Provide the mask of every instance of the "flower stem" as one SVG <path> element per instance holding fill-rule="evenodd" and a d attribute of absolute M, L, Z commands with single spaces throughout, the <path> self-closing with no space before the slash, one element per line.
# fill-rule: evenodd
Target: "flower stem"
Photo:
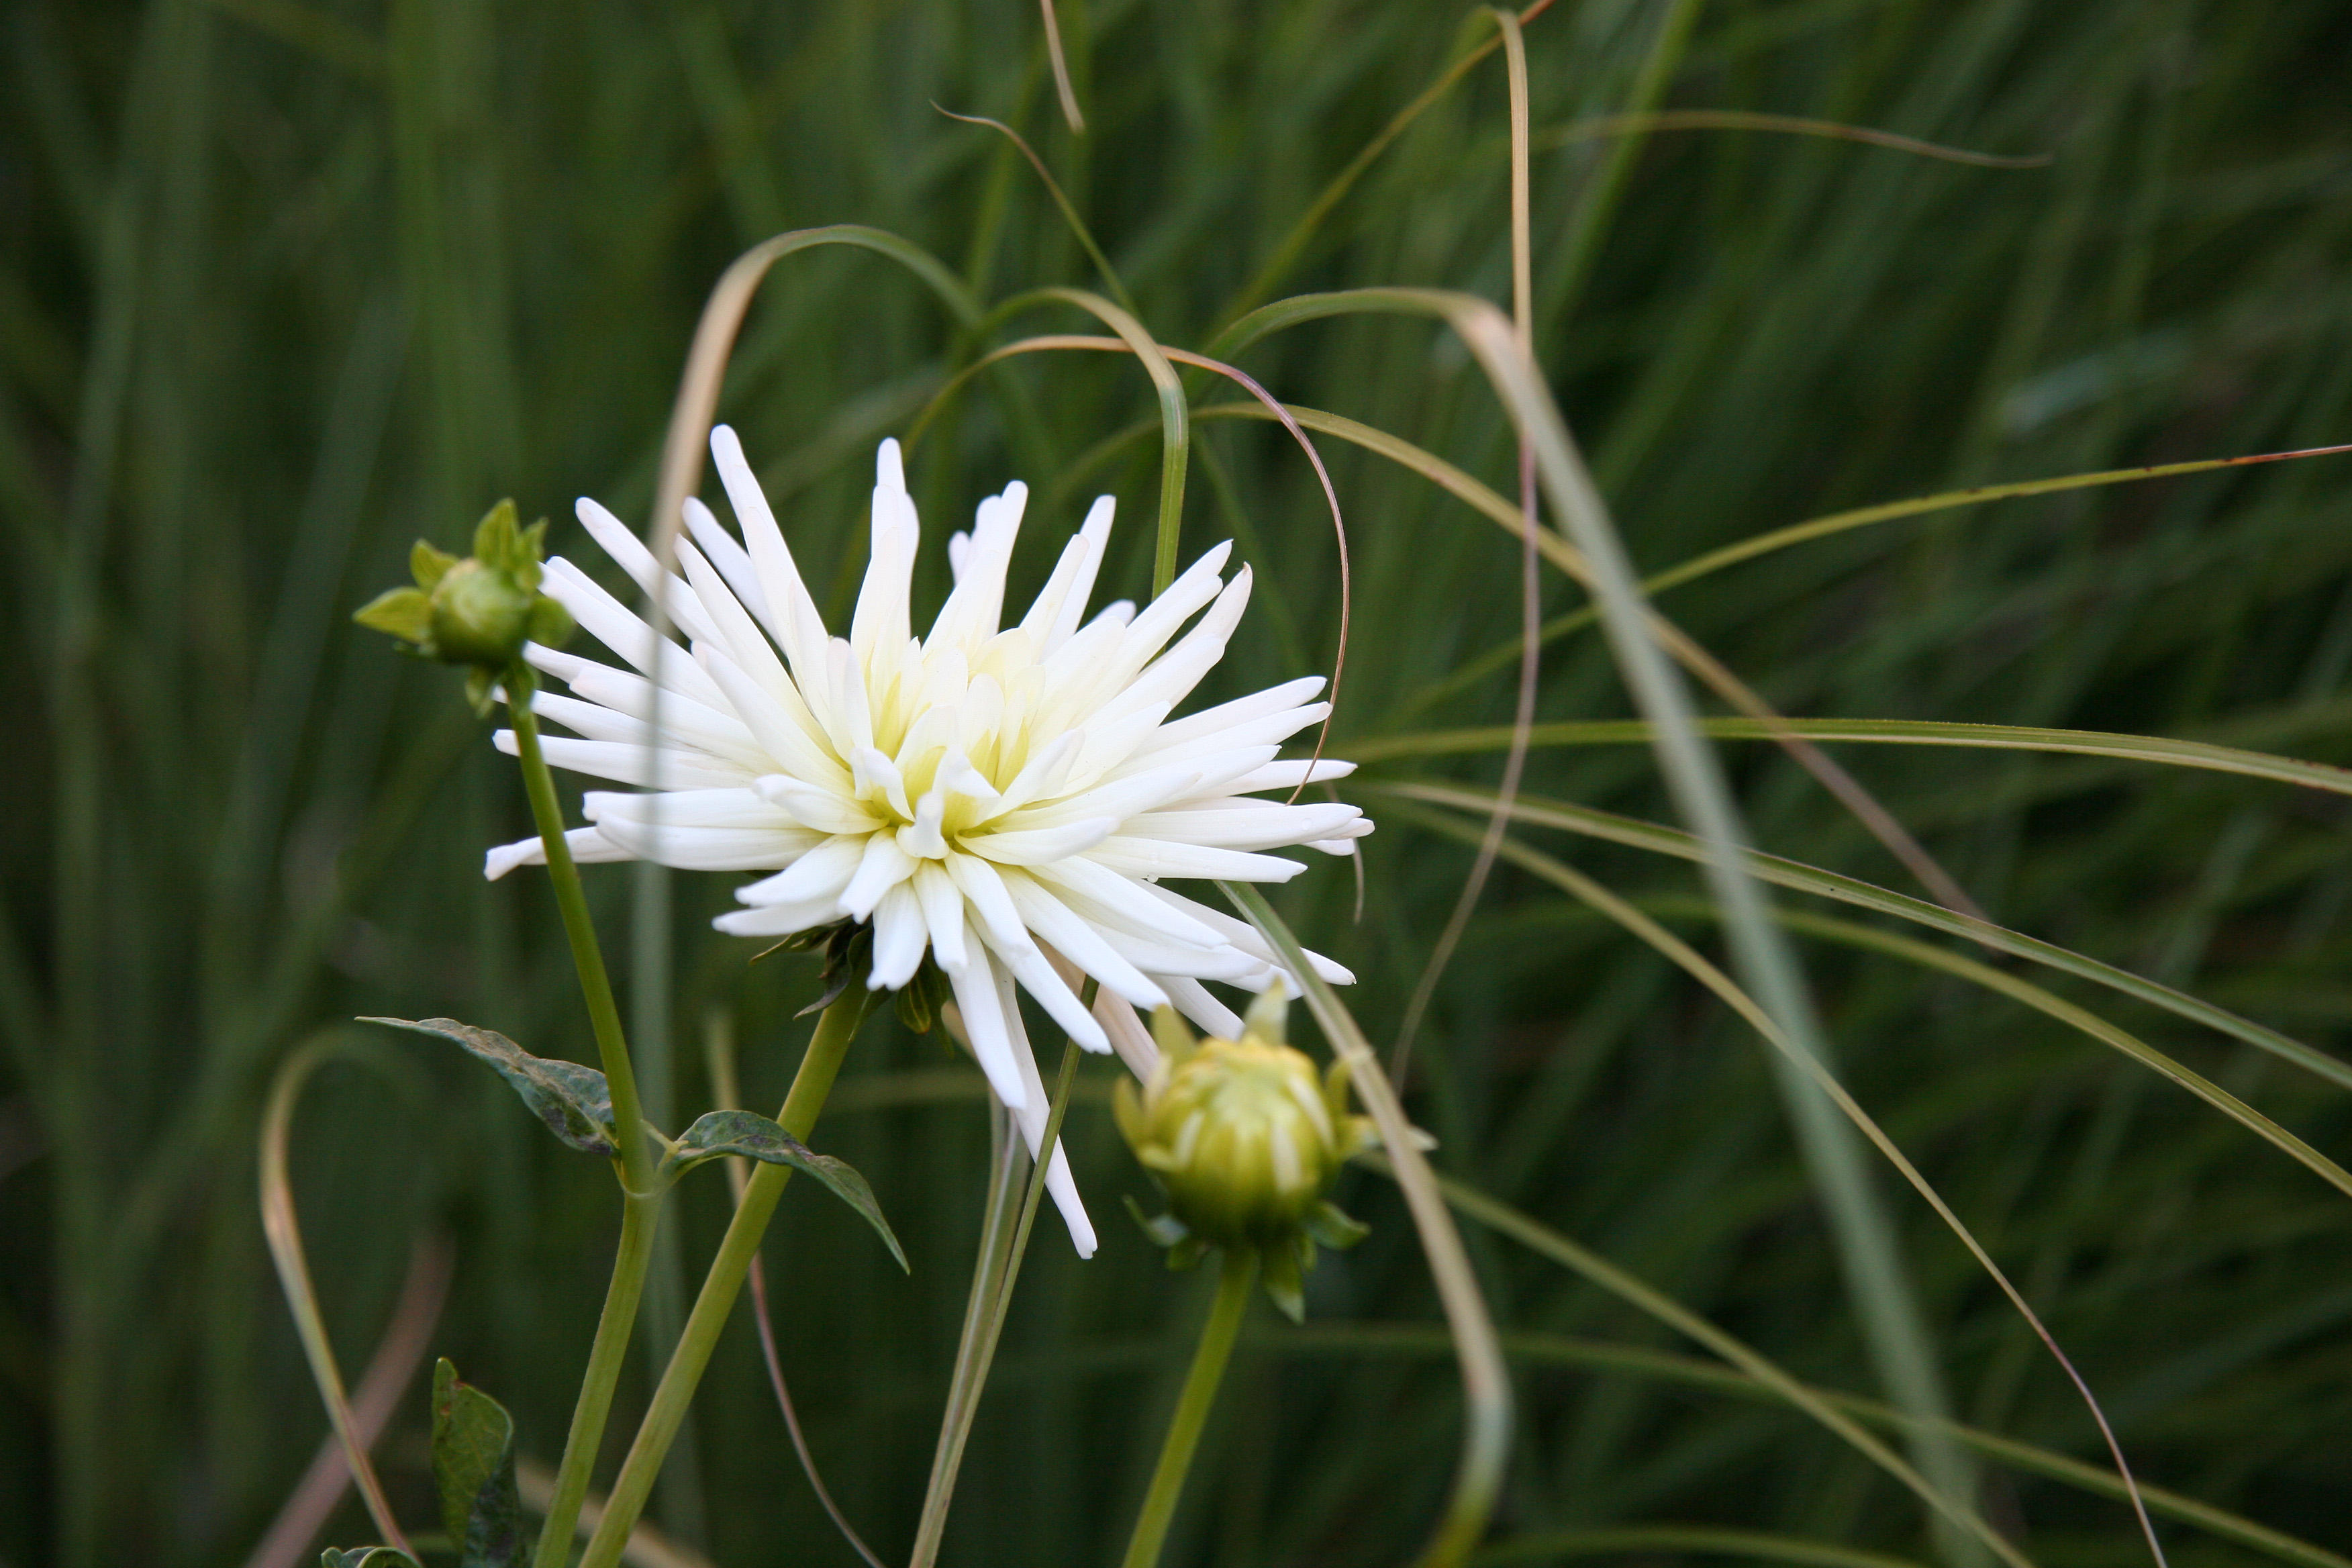
<path fill-rule="evenodd" d="M 1156 1568 L 1184 1484 L 1249 1300 L 1258 1261 L 1255 1249 L 1236 1249 L 1224 1252 L 1219 1287 L 1174 1413 L 1151 1483 L 1123 1562 L 1123 1568 Z"/>
<path fill-rule="evenodd" d="M 751 1262 L 793 1171 L 788 1166 L 762 1163 L 755 1167 L 612 1490 L 610 1500 L 579 1568 L 614 1568 L 645 1504 L 743 1282 Z M 777 1121 L 795 1138 L 805 1140 L 817 1120 L 848 1047 L 873 1000 L 872 994 L 855 985 L 823 1013 Z"/>
<path fill-rule="evenodd" d="M 617 1382 L 626 1360 L 634 1323 L 652 1254 L 658 1216 L 658 1200 L 631 1197 L 625 1202 L 622 1230 L 613 1272 L 534 1559 L 534 1568 L 565 1568 Z"/>
<path fill-rule="evenodd" d="M 563 1568 L 635 1324 L 660 1215 L 645 1123 L 620 1015 L 593 925 L 576 866 L 571 857 L 554 784 L 545 762 L 530 700 L 537 680 L 529 667 L 517 660 L 504 676 L 520 765 L 608 1085 L 625 1198 L 622 1231 L 607 1292 L 558 1472 L 555 1494 L 536 1548 L 535 1568 Z"/>
<path fill-rule="evenodd" d="M 583 889 L 569 850 L 554 784 L 543 757 L 530 697 L 536 688 L 535 673 L 520 660 L 509 668 L 505 680 L 520 764 L 595 1037 L 609 1091 L 625 1186 L 633 1193 L 650 1192 L 652 1169 L 639 1096 L 618 1009 L 590 917 Z"/>

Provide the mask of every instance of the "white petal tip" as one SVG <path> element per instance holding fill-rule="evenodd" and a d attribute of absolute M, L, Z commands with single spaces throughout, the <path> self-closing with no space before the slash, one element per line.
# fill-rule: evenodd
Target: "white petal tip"
<path fill-rule="evenodd" d="M 895 491 L 905 491 L 902 450 L 895 437 L 886 437 L 877 447 L 876 485 L 877 489 Z"/>
<path fill-rule="evenodd" d="M 543 863 L 543 849 L 534 841 L 497 847 L 488 851 L 485 858 L 484 876 L 486 880 L 497 881 L 517 868 L 528 864 Z"/>

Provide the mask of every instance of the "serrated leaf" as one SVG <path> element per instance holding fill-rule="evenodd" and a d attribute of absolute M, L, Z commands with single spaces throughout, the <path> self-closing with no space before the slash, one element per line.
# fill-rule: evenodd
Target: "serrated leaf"
<path fill-rule="evenodd" d="M 320 1568 L 423 1568 L 416 1559 L 407 1553 L 388 1546 L 376 1545 L 348 1550 L 327 1548 L 321 1554 Z"/>
<path fill-rule="evenodd" d="M 451 1040 L 496 1069 L 562 1142 L 581 1152 L 609 1156 L 616 1152 L 609 1093 L 604 1076 L 595 1069 L 566 1060 L 532 1057 L 502 1035 L 444 1017 L 415 1021 L 386 1017 L 363 1017 L 358 1021 L 377 1023 Z"/>
<path fill-rule="evenodd" d="M 843 1160 L 812 1152 L 776 1121 L 749 1110 L 727 1110 L 706 1113 L 687 1130 L 661 1165 L 661 1173 L 668 1177 L 719 1156 L 736 1154 L 803 1171 L 816 1179 L 859 1214 L 877 1233 L 903 1269 L 910 1269 L 906 1257 L 866 1179 Z"/>
<path fill-rule="evenodd" d="M 452 1363 L 442 1357 L 436 1365 L 433 1401 L 433 1467 L 446 1531 L 459 1548 L 459 1568 L 519 1568 L 526 1557 L 513 1461 L 513 1420 L 495 1398 L 459 1379 Z"/>

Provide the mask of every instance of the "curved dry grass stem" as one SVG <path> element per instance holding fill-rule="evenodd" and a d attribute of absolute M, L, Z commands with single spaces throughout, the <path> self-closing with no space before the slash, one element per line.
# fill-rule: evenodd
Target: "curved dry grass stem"
<path fill-rule="evenodd" d="M 352 1477 L 384 1543 L 410 1552 L 375 1471 L 344 1387 L 310 1276 L 288 1173 L 287 1150 L 293 1110 L 307 1079 L 331 1056 L 348 1053 L 349 1047 L 331 1036 L 311 1041 L 290 1055 L 276 1073 L 260 1129 L 258 1170 L 262 1224 L 268 1244 L 312 1373 Z"/>
<path fill-rule="evenodd" d="M 1084 117 L 1076 100 L 1066 61 L 1054 0 L 1040 0 L 1042 18 L 1051 67 L 1060 102 L 1066 121 L 1073 133 L 1084 134 L 1087 129 Z"/>
<path fill-rule="evenodd" d="M 2352 1065 L 2195 996 L 2077 952 L 2002 926 L 1962 917 L 1934 904 L 1788 858 L 1750 850 L 1747 858 L 1754 874 L 1767 881 L 1929 927 L 2083 978 L 2253 1046 L 2342 1089 L 2352 1089 Z M 1524 798 L 1513 807 L 1515 818 L 1696 861 L 1704 852 L 1694 836 L 1662 825 L 1558 801 Z M 1367 785 L 1368 793 L 1383 793 L 1477 815 L 1488 808 L 1492 796 L 1447 785 L 1398 784 Z M 2352 1176 L 2312 1152 L 2297 1154 L 2334 1184 L 2352 1193 Z M 2165 1058 L 2168 1077 L 2187 1071 Z"/>
<path fill-rule="evenodd" d="M 1218 319 L 1227 323 L 1244 316 L 1264 303 L 1284 275 L 1297 265 L 1317 231 L 1379 157 L 1419 116 L 1439 101 L 1481 61 L 1503 45 L 1499 32 L 1446 66 L 1424 90 L 1400 110 L 1330 181 L 1240 291 L 1220 310 Z M 1516 15 L 1522 28 L 1550 9 L 1557 0 L 1537 0 Z"/>
<path fill-rule="evenodd" d="M 409 1268 L 388 1325 L 351 1401 L 352 1425 L 361 1447 L 371 1450 L 393 1415 L 399 1398 L 415 1378 L 444 1306 L 452 1268 L 452 1252 L 446 1237 L 421 1235 L 412 1247 Z M 352 1478 L 339 1435 L 331 1431 L 247 1563 L 245 1568 L 298 1568 L 343 1496 Z"/>
<path fill-rule="evenodd" d="M 932 108 L 946 118 L 994 130 L 1010 141 L 1024 156 L 1044 184 L 1076 238 L 1094 264 L 1120 307 L 1133 316 L 1140 311 L 1107 255 L 1102 250 L 1089 228 L 1044 161 L 1025 138 L 1010 125 L 989 117 L 959 113 L 934 103 Z"/>
<path fill-rule="evenodd" d="M 1750 1346 L 1615 1264 L 1542 1223 L 1454 1178 L 1438 1174 L 1433 1178 L 1447 1205 L 1551 1259 L 1700 1345 L 1836 1435 L 1919 1498 L 1938 1517 L 1966 1532 L 2011 1568 L 2034 1568 L 2032 1561 L 1991 1527 L 1973 1506 L 1934 1484 L 1821 1392 L 1803 1383 Z M 1395 1173 L 1388 1155 L 1377 1152 L 1358 1155 L 1359 1162 L 1385 1173 Z M 1916 1416 L 1904 1413 L 1916 1434 Z M 1950 1423 L 1937 1429 L 1948 1438 Z"/>
<path fill-rule="evenodd" d="M 1824 1065 L 1798 1048 L 1775 1021 L 1730 976 L 1626 900 L 1566 863 L 1507 838 L 1502 851 L 1516 864 L 1556 886 L 1619 925 L 1685 971 L 1728 1005 L 1776 1049 L 1803 1070 L 1935 1212 L 2000 1290 L 2074 1385 L 2098 1428 L 2129 1494 L 2129 1501 L 2158 1568 L 2166 1568 L 2166 1558 L 2129 1464 L 2096 1395 L 2036 1311 L 1969 1227 L 1912 1162 Z"/>
<path fill-rule="evenodd" d="M 2086 488 L 2351 452 L 2352 446 L 2326 447 L 2086 473 L 1982 486 L 1836 512 L 1753 535 L 1651 575 L 1641 584 L 1645 595 L 1654 595 L 1739 563 L 1817 539 L 1875 523 L 1961 507 Z M 1508 666 L 1522 652 L 1516 641 L 1491 648 L 1416 695 L 1402 711 L 1417 713 Z M 1543 626 L 1540 636 L 1544 644 L 1598 623 L 1598 610 L 1590 605 L 1564 614 Z M 1247 405 L 1216 405 L 1196 411 L 1198 418 L 1250 416 Z"/>
<path fill-rule="evenodd" d="M 1747 826 L 1717 758 L 1698 729 L 1689 692 L 1675 671 L 1669 638 L 1641 592 L 1615 524 L 1540 372 L 1520 347 L 1514 328 L 1488 300 L 1454 290 L 1385 287 L 1298 297 L 1256 311 L 1221 333 L 1216 347 L 1232 353 L 1277 330 L 1342 314 L 1392 313 L 1431 317 L 1449 326 L 1475 359 L 1522 437 L 1534 448 L 1542 486 L 1600 604 L 1611 651 L 1634 707 L 1654 726 L 1654 748 L 1667 793 L 1704 848 L 1701 862 L 1710 892 L 1721 906 L 1734 969 L 1801 1051 L 1820 1062 L 1830 1048 L 1805 973 L 1786 935 L 1769 918 L 1769 897 L 1749 867 Z M 1903 1405 L 1929 1421 L 1947 1419 L 1949 1408 L 1940 1363 L 1861 1143 L 1832 1105 L 1803 1074 L 1774 1055 L 1773 1072 L 1835 1239 L 1847 1286 L 1878 1373 Z M 1919 1461 L 1947 1495 L 1972 1494 L 1974 1468 L 1967 1454 L 1931 1430 L 1917 1438 Z M 1939 1513 L 1930 1521 L 1948 1557 L 1964 1564 L 1979 1557 L 1969 1535 L 1953 1531 Z"/>
<path fill-rule="evenodd" d="M 1501 1341 L 1515 1363 L 1629 1374 L 1763 1402 L 1780 1403 L 1777 1391 L 1719 1362 L 1632 1344 L 1540 1331 L 1505 1331 Z M 2300 1568 L 2352 1568 L 2352 1559 L 2178 1492 L 2145 1483 L 2140 1489 L 2151 1511 Z M 1451 1352 L 1451 1342 L 1444 1328 L 1360 1322 L 1318 1324 L 1244 1337 L 1244 1344 L 1266 1353 L 1376 1353 L 1444 1355 Z M 1979 1455 L 2011 1468 L 2121 1501 L 2127 1495 L 2120 1477 L 2094 1464 L 1980 1428 L 1952 1423 L 1948 1432 Z M 1818 1385 L 1805 1385 L 1824 1405 L 1884 1428 L 1906 1429 L 1913 1418 L 1879 1400 Z"/>
<path fill-rule="evenodd" d="M 1541 531 L 1533 449 L 1523 435 L 1518 442 L 1522 653 L 1510 739 L 1497 794 L 1498 805 L 1478 847 L 1470 870 L 1409 999 L 1391 1050 L 1388 1070 L 1392 1081 L 1404 1082 L 1418 1029 L 1483 893 L 1509 820 L 1503 804 L 1516 798 L 1523 774 L 1534 718 L 1540 661 L 1541 593 L 1538 538 Z M 1534 359 L 1528 83 L 1524 41 L 1517 16 L 1507 11 L 1490 6 L 1506 54 L 1510 147 L 1510 222 L 1514 321 L 1522 353 Z"/>
<path fill-rule="evenodd" d="M 1845 140 L 1968 165 L 2008 169 L 2045 167 L 2054 161 L 2054 154 L 2003 155 L 1978 153 L 1890 132 L 1825 120 L 1790 115 L 1727 110 L 1679 110 L 1598 116 L 1547 129 L 1538 139 L 1542 148 L 1554 149 L 1584 140 L 1674 131 L 1709 129 L 1759 131 Z"/>
<path fill-rule="evenodd" d="M 2352 769 L 2199 741 L 2114 732 L 1933 721 L 1781 717 L 1779 722 L 1791 733 L 1811 741 L 2022 751 L 2148 763 L 2258 778 L 2340 795 L 2352 795 Z M 1512 731 L 1507 725 L 1360 737 L 1349 742 L 1355 760 L 1368 762 L 1491 751 L 1508 744 Z M 1647 743 L 1651 730 L 1643 721 L 1569 721 L 1537 725 L 1531 739 L 1539 746 Z M 1775 740 L 1775 731 L 1756 720 L 1717 717 L 1699 720 L 1700 728 L 1714 739 Z"/>
<path fill-rule="evenodd" d="M 1767 727 L 1772 740 L 1832 794 L 1944 906 L 1974 919 L 1989 919 L 1961 887 L 1849 773 L 1789 727 L 1770 705 L 1675 624 L 1645 603 L 1642 612 L 1650 632 L 1677 661 L 1728 703 Z M 1308 428 L 1340 437 L 1415 471 L 1520 537 L 1526 513 L 1491 489 L 1449 462 L 1388 433 L 1341 416 L 1288 405 L 1285 412 Z M 1544 557 L 1590 593 L 1592 587 L 1590 568 L 1580 550 L 1549 529 L 1538 529 L 1534 542 Z M 1265 417 L 1254 405 L 1230 404 L 1199 409 L 1197 417 Z M 1527 640 L 1523 635 L 1514 644 L 1524 665 Z M 1589 622 L 1599 616 L 1595 606 L 1577 613 Z"/>

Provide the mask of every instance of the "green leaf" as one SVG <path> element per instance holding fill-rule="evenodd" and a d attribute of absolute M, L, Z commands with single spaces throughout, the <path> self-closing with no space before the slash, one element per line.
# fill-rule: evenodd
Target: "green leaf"
<path fill-rule="evenodd" d="M 375 1545 L 348 1550 L 328 1548 L 321 1553 L 320 1568 L 422 1568 L 415 1559 L 407 1553 L 388 1546 Z"/>
<path fill-rule="evenodd" d="M 512 1419 L 495 1398 L 459 1379 L 452 1363 L 442 1357 L 436 1365 L 433 1401 L 433 1466 L 446 1531 L 459 1546 L 459 1568 L 519 1568 L 526 1558 L 515 1474 Z"/>
<path fill-rule="evenodd" d="M 659 1174 L 668 1178 L 720 1155 L 739 1155 L 805 1172 L 845 1202 L 875 1229 L 903 1269 L 910 1269 L 904 1251 L 887 1221 L 868 1184 L 852 1166 L 835 1157 L 815 1153 L 774 1121 L 747 1110 L 725 1110 L 706 1113 L 687 1130 L 660 1166 Z"/>
<path fill-rule="evenodd" d="M 429 635 L 430 602 L 425 593 L 416 588 L 397 588 L 387 590 L 354 614 L 353 619 L 358 624 L 415 644 L 422 644 Z"/>
<path fill-rule="evenodd" d="M 1263 1287 L 1269 1300 L 1294 1324 L 1303 1322 L 1305 1311 L 1303 1283 L 1306 1268 L 1311 1266 L 1314 1243 L 1303 1236 L 1270 1243 L 1260 1248 Z"/>
<path fill-rule="evenodd" d="M 580 1152 L 610 1156 L 616 1152 L 609 1092 L 604 1076 L 596 1069 L 565 1060 L 530 1056 L 504 1036 L 445 1017 L 413 1021 L 387 1017 L 363 1017 L 359 1019 L 452 1040 L 498 1071 L 562 1142 Z"/>

